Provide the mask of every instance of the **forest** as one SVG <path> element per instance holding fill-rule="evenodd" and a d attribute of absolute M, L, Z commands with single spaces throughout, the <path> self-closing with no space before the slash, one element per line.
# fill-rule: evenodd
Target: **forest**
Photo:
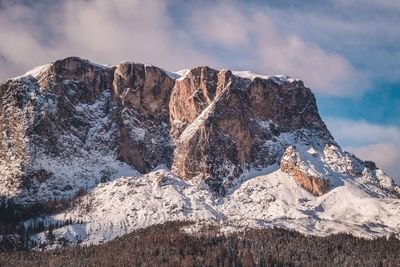
<path fill-rule="evenodd" d="M 0 266 L 146 266 L 400 266 L 400 240 L 392 236 L 387 238 L 383 237 L 370 240 L 356 237 L 346 234 L 336 234 L 325 237 L 307 236 L 297 232 L 278 228 L 264 229 L 248 229 L 240 232 L 228 233 L 222 233 L 217 227 L 209 226 L 203 226 L 200 232 L 194 235 L 183 231 L 182 228 L 190 227 L 191 222 L 170 222 L 138 230 L 104 244 L 64 248 L 51 251 L 17 251 L 0 253 Z"/>
<path fill-rule="evenodd" d="M 57 199 L 57 198 L 41 202 L 37 202 L 33 204 L 20 204 L 9 198 L 0 197 L 0 252 L 11 251 L 29 250 L 34 244 L 30 241 L 30 236 L 48 229 L 48 235 L 51 236 L 53 228 L 57 228 L 74 223 L 80 223 L 80 221 L 73 221 L 71 218 L 64 221 L 59 221 L 49 224 L 46 219 L 46 215 L 49 215 L 77 205 L 81 201 L 82 191 L 81 189 L 75 198 Z"/>

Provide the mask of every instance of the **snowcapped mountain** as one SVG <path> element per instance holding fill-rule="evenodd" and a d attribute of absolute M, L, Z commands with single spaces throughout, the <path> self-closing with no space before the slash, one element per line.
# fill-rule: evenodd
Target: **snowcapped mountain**
<path fill-rule="evenodd" d="M 76 57 L 70 57 L 36 68 L 25 75 L 8 80 L 0 86 L 0 195 L 25 204 L 45 201 L 56 198 L 72 198 L 80 192 L 86 192 L 73 207 L 45 219 L 47 224 L 70 219 L 77 222 L 54 230 L 56 237 L 75 243 L 104 242 L 138 228 L 171 220 L 189 220 L 220 225 L 225 231 L 246 227 L 281 226 L 307 233 L 325 235 L 342 231 L 364 236 L 375 236 L 393 233 L 400 234 L 400 188 L 372 162 L 362 160 L 342 150 L 332 137 L 318 113 L 314 95 L 301 81 L 284 76 L 263 76 L 241 71 L 219 70 L 203 67 L 171 73 L 156 67 L 135 63 L 122 63 L 116 66 L 101 66 Z M 39 242 L 46 242 L 47 234 L 42 233 L 33 237 Z"/>

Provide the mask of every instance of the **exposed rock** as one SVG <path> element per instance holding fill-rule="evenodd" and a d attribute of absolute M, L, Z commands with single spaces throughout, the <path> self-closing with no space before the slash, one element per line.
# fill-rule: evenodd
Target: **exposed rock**
<path fill-rule="evenodd" d="M 115 69 L 113 85 L 114 97 L 120 104 L 122 110 L 115 116 L 119 124 L 119 156 L 125 162 L 132 165 L 141 172 L 148 172 L 159 164 L 163 164 L 167 166 L 171 166 L 172 150 L 172 146 L 169 136 L 170 129 L 168 103 L 175 81 L 168 76 L 163 70 L 152 66 L 146 66 L 142 64 L 128 63 L 123 63 Z"/>
<path fill-rule="evenodd" d="M 122 170 L 134 168 L 144 173 L 161 164 L 170 167 L 173 151 L 169 136 L 170 130 L 168 108 L 169 97 L 175 81 L 159 68 L 132 63 L 124 63 L 116 67 L 101 66 L 79 58 L 72 57 L 54 62 L 33 76 L 29 75 L 9 80 L 0 86 L 1 104 L 0 130 L 4 137 L 0 139 L 0 180 L 5 186 L 0 189 L 0 194 L 11 197 L 24 196 L 47 198 L 55 195 L 68 196 L 83 188 L 89 188 L 101 181 L 105 181 L 115 176 Z M 67 193 L 64 189 L 74 183 L 74 188 Z M 47 172 L 46 178 L 39 169 Z M 104 173 L 109 173 L 108 178 L 104 177 Z M 134 167 L 129 168 L 124 162 Z"/>
<path fill-rule="evenodd" d="M 305 87 L 302 81 L 298 81 L 277 83 L 272 79 L 265 79 L 255 78 L 249 87 L 247 95 L 253 112 L 257 118 L 265 121 L 270 120 L 280 127 L 281 132 L 292 131 L 298 129 L 310 129 L 318 131 L 322 135 L 326 136 L 328 139 L 332 139 L 325 125 L 319 116 L 315 98 L 310 89 Z"/>
<path fill-rule="evenodd" d="M 53 93 L 60 97 L 64 97 L 66 93 L 69 101 L 74 104 L 79 103 L 92 102 L 97 100 L 105 90 L 110 90 L 112 87 L 113 75 L 115 67 L 110 67 L 99 65 L 77 57 L 69 57 L 64 59 L 55 61 L 45 70 L 40 73 L 37 78 L 41 89 Z M 74 95 L 67 89 L 74 89 Z"/>
<path fill-rule="evenodd" d="M 179 137 L 183 130 L 197 118 L 205 108 L 209 106 L 216 96 L 217 97 L 223 89 L 226 82 L 226 78 L 223 72 L 219 74 L 219 72 L 208 67 L 198 67 L 189 71 L 183 79 L 176 81 L 171 97 L 169 105 L 170 114 L 170 118 L 172 126 L 172 136 L 175 138 Z"/>
<path fill-rule="evenodd" d="M 134 63 L 122 63 L 115 69 L 114 76 L 113 87 L 115 94 L 115 98 L 121 99 L 122 105 L 129 108 L 134 108 L 143 115 L 149 116 L 155 119 L 159 116 L 165 120 L 168 118 L 168 103 L 175 81 L 166 74 L 165 71 L 153 66 L 146 66 L 142 64 Z"/>
<path fill-rule="evenodd" d="M 327 191 L 331 185 L 329 180 L 319 176 L 311 174 L 309 168 L 303 163 L 304 161 L 301 157 L 295 146 L 291 145 L 286 149 L 285 153 L 282 158 L 280 163 L 280 167 L 282 171 L 288 173 L 298 184 L 311 193 L 316 196 L 320 196 L 327 192 Z"/>
<path fill-rule="evenodd" d="M 213 69 L 204 68 L 200 71 L 192 72 L 177 82 L 172 95 L 180 95 L 180 100 L 170 103 L 172 121 L 177 120 L 181 130 L 186 124 L 191 123 L 178 138 L 174 155 L 173 170 L 181 177 L 189 180 L 195 178 L 205 180 L 212 189 L 222 194 L 245 170 L 252 168 L 261 168 L 278 162 L 287 144 L 267 143 L 277 138 L 280 134 L 305 129 L 313 130 L 315 138 L 326 142 L 334 142 L 318 114 L 314 97 L 310 90 L 304 87 L 302 82 L 288 82 L 281 84 L 276 83 L 273 79 L 266 80 L 257 78 L 253 81 L 235 76 L 229 71 L 222 71 L 218 73 Z M 215 97 L 202 97 L 206 100 L 199 100 L 202 105 L 189 107 L 193 102 L 192 95 L 188 96 L 188 87 L 197 88 L 207 88 L 199 92 L 217 92 Z M 191 110 L 188 114 L 200 114 L 194 119 L 183 112 L 176 112 L 180 110 L 185 111 Z M 205 86 L 204 77 L 211 77 L 209 87 Z M 185 91 L 181 96 L 180 91 Z M 204 108 L 209 101 L 208 107 Z"/>

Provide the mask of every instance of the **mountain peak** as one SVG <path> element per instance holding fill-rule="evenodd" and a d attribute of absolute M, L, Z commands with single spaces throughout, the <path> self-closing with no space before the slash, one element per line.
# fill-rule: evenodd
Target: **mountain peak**
<path fill-rule="evenodd" d="M 5 195 L 25 197 L 32 194 L 40 199 L 56 195 L 67 196 L 77 191 L 80 187 L 89 188 L 101 181 L 112 179 L 123 169 L 129 168 L 145 173 L 161 165 L 171 169 L 184 180 L 203 180 L 215 193 L 223 195 L 248 171 L 257 170 L 283 162 L 286 170 L 293 175 L 299 177 L 299 172 L 295 170 L 300 165 L 299 158 L 294 161 L 280 161 L 290 145 L 300 145 L 314 148 L 315 154 L 324 154 L 327 147 L 332 146 L 341 151 L 319 116 L 315 98 L 310 89 L 305 87 L 302 81 L 284 76 L 264 76 L 241 71 L 216 70 L 206 66 L 195 67 L 173 74 L 159 68 L 138 63 L 124 62 L 116 66 L 99 65 L 78 57 L 69 57 L 34 69 L 24 75 L 34 80 L 13 79 L 1 85 L 2 107 L 1 128 L 6 134 L 0 143 L 2 148 L 1 163 L 3 167 L 3 180 L 8 181 L 1 191 Z M 315 176 L 298 183 L 311 192 L 321 194 L 329 188 L 329 181 L 321 183 L 322 187 L 316 191 L 305 183 L 317 181 Z M 353 157 L 349 159 L 362 167 L 353 176 L 361 175 L 363 168 L 374 170 L 371 165 Z M 9 183 L 16 185 L 14 190 L 8 190 Z M 349 154 L 342 154 L 335 160 L 341 160 Z M 72 167 L 65 167 L 66 159 Z M 90 161 L 93 169 L 86 165 Z"/>

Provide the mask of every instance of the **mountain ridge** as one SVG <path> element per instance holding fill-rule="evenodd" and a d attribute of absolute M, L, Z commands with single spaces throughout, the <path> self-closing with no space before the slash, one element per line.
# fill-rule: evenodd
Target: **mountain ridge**
<path fill-rule="evenodd" d="M 22 113 L 19 121 L 26 121 L 26 129 L 20 129 L 20 133 L 34 140 L 25 143 L 21 135 L 6 143 L 10 154 L 13 147 L 23 150 L 13 154 L 25 157 L 21 162 L 34 161 L 35 154 L 41 154 L 46 157 L 50 154 L 54 157 L 63 154 L 60 160 L 75 154 L 76 147 L 65 146 L 66 141 L 74 145 L 76 141 L 70 139 L 80 139 L 84 149 L 77 158 L 83 158 L 92 145 L 90 137 L 101 146 L 100 133 L 89 136 L 91 131 L 100 131 L 104 128 L 116 128 L 112 134 L 118 136 L 106 150 L 113 152 L 113 148 L 118 147 L 117 158 L 143 173 L 149 171 L 159 165 L 172 166 L 188 179 L 192 178 L 185 170 L 185 166 L 176 168 L 181 162 L 173 162 L 173 146 L 177 144 L 176 150 L 180 150 L 179 139 L 180 134 L 212 101 L 222 91 L 226 92 L 223 99 L 226 103 L 216 102 L 220 113 L 229 102 L 229 98 L 247 97 L 240 94 L 240 90 L 234 90 L 239 86 L 225 88 L 230 79 L 242 83 L 239 87 L 247 87 L 248 83 L 232 75 L 230 71 L 219 71 L 206 67 L 193 68 L 177 80 L 171 79 L 166 71 L 158 68 L 137 63 L 125 63 L 109 67 L 95 64 L 73 56 L 35 69 L 24 76 L 10 81 L 2 86 L 2 96 L 9 91 L 9 100 L 19 107 L 8 116 L 7 111 L 13 108 L 8 106 L 3 113 L 3 121 L 6 125 L 9 117 L 14 119 L 15 114 Z M 244 146 L 239 137 L 234 140 L 218 140 L 218 142 L 228 142 L 230 146 L 240 145 L 229 150 L 231 165 L 242 165 L 235 169 L 235 177 L 241 173 L 243 164 L 249 164 L 249 144 Z M 37 182 L 35 177 L 42 177 L 43 180 L 54 175 L 54 171 L 47 172 L 46 167 L 31 171 L 27 166 L 22 166 L 21 180 Z M 210 175 L 218 182 L 223 174 L 210 172 Z M 241 131 L 246 135 L 248 143 L 255 138 L 247 131 Z M 193 145 L 176 154 L 190 153 L 194 149 Z M 249 117 L 241 121 L 241 128 L 247 128 Z M 33 141 L 38 143 L 32 152 L 27 148 Z M 145 139 L 156 140 L 159 144 L 154 145 Z M 238 114 L 243 113 L 245 106 L 240 110 L 232 110 Z M 321 119 L 317 117 L 326 132 L 326 128 Z M 193 171 L 207 172 L 206 167 L 202 169 Z M 13 96 L 13 91 L 17 91 L 19 95 Z M 97 124 L 89 128 L 94 120 Z M 280 115 L 280 121 L 287 116 Z M 60 140 L 59 136 L 70 140 Z M 271 84 L 275 84 L 276 80 L 271 80 Z M 44 151 L 38 151 L 42 145 Z M 235 154 L 239 154 L 239 159 L 235 158 Z M 95 129 L 100 124 L 102 129 Z M 199 158 L 191 160 L 199 162 Z M 71 185 L 65 184 L 66 189 Z M 60 119 L 64 123 L 57 123 Z M 273 113 L 280 114 L 279 110 Z M 243 147 L 247 150 L 242 153 Z M 47 162 L 36 164 L 44 165 Z"/>
<path fill-rule="evenodd" d="M 20 156 L 20 176 L 15 179 L 23 188 L 23 183 L 47 181 L 55 173 L 44 168 L 34 167 L 36 154 L 56 157 L 61 154 L 61 159 L 72 157 L 71 163 L 82 158 L 93 157 L 95 162 L 101 157 L 113 157 L 116 161 L 111 165 L 119 165 L 124 169 L 132 168 L 144 174 L 160 165 L 171 168 L 180 176 L 187 180 L 200 176 L 217 192 L 224 194 L 225 188 L 245 171 L 253 168 L 260 169 L 279 162 L 287 146 L 296 144 L 295 140 L 277 145 L 281 133 L 294 133 L 295 139 L 306 141 L 316 153 L 332 145 L 341 151 L 318 114 L 315 97 L 302 81 L 284 76 L 260 76 L 243 71 L 215 70 L 205 66 L 175 73 L 171 73 L 157 67 L 125 62 L 115 66 L 99 65 L 77 57 L 69 57 L 34 69 L 1 85 L 2 102 L 9 102 L 2 105 L 2 131 L 4 136 L 2 146 L 7 153 L 2 155 L 2 163 Z M 373 172 L 377 168 L 374 164 L 346 154 L 350 165 L 361 165 L 356 172 L 350 171 L 350 175 L 361 174 L 363 167 Z M 12 124 L 8 121 L 14 119 L 19 112 L 19 121 L 25 121 L 25 129 L 14 128 L 11 135 Z M 297 171 L 298 183 L 305 185 L 316 178 L 306 177 Z M 329 186 L 321 180 L 321 188 L 307 188 L 321 195 Z M 107 180 L 113 170 L 105 168 L 100 180 Z M 84 150 L 77 153 L 78 147 L 70 147 L 76 143 L 75 139 L 80 140 Z M 91 155 L 92 147 L 99 156 Z M 223 150 L 215 154 L 215 147 Z M 99 175 L 89 171 L 89 176 Z M 395 183 L 385 182 L 389 187 Z M 65 174 L 74 177 L 80 174 Z M 112 142 L 108 147 L 105 141 Z M 6 170 L 13 168 L 6 165 Z M 40 166 L 47 164 L 39 162 Z"/>
<path fill-rule="evenodd" d="M 316 234 L 324 234 L 344 229 L 363 236 L 372 236 L 399 232 L 400 220 L 395 214 L 400 188 L 372 162 L 364 161 L 341 149 L 335 141 L 319 115 L 314 94 L 302 81 L 284 76 L 259 76 L 246 72 L 215 70 L 205 66 L 174 73 L 159 68 L 138 63 L 124 62 L 115 66 L 102 66 L 77 57 L 69 57 L 35 69 L 22 76 L 11 79 L 0 85 L 0 131 L 2 135 L 0 142 L 0 195 L 24 203 L 33 203 L 56 198 L 73 198 L 80 192 L 87 191 L 82 203 L 89 198 L 96 204 L 84 214 L 81 205 L 49 217 L 48 222 L 84 217 L 85 223 L 64 227 L 55 231 L 59 237 L 67 238 L 72 244 L 77 242 L 76 234 L 88 242 L 100 242 L 103 235 L 108 240 L 137 228 L 176 219 L 222 221 L 228 224 L 243 219 L 237 224 L 258 227 L 278 225 Z M 349 205 L 352 200 L 359 200 L 359 212 Z M 46 242 L 46 234 L 39 234 L 36 238 L 37 242 Z M 129 187 L 125 191 L 114 191 L 118 184 Z M 378 208 L 368 212 L 368 205 Z M 255 209 L 253 213 L 242 213 L 242 209 L 246 211 Z M 116 202 L 117 206 L 109 206 L 107 202 Z M 341 203 L 338 211 L 333 204 Z"/>

